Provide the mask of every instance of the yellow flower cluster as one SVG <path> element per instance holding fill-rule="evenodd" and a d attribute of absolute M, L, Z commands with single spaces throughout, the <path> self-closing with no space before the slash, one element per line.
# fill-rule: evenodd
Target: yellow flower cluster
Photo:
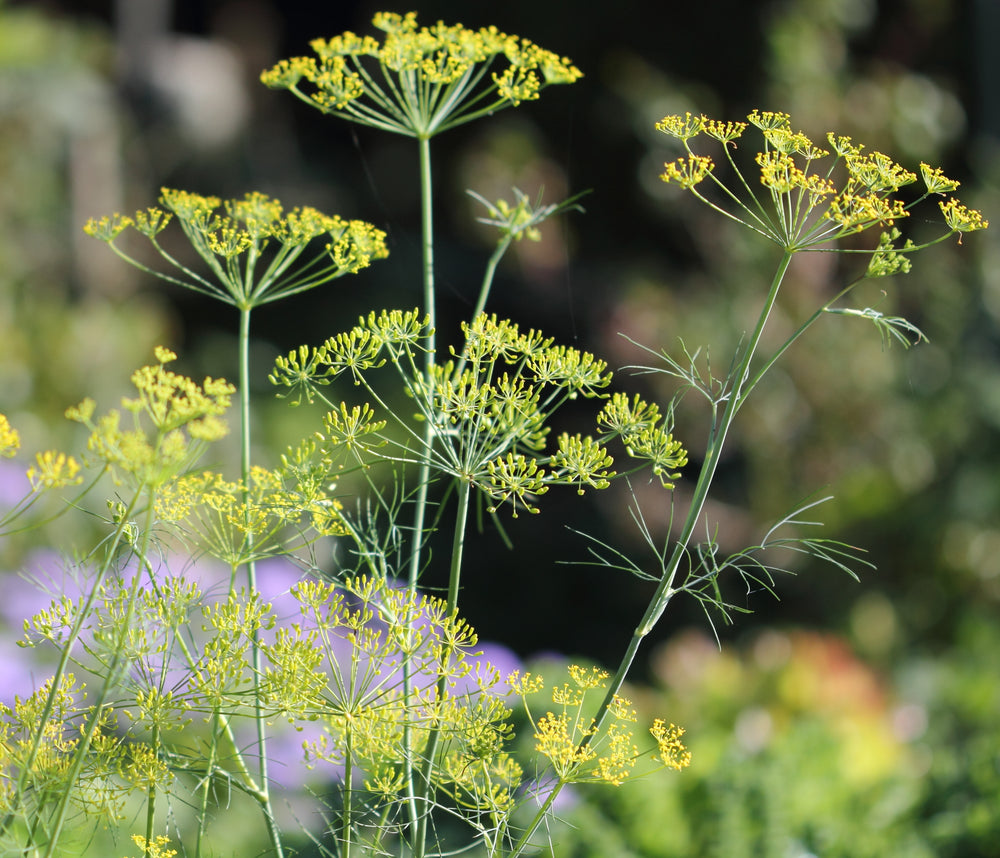
<path fill-rule="evenodd" d="M 383 234 L 368 223 L 327 215 L 311 207 L 298 207 L 286 213 L 279 201 L 259 192 L 250 192 L 242 199 L 223 200 L 214 196 L 205 196 L 182 190 L 162 188 L 160 202 L 167 210 L 154 207 L 138 211 L 131 217 L 118 214 L 89 220 L 83 228 L 86 234 L 107 242 L 113 241 L 121 232 L 130 227 L 151 238 L 163 230 L 175 215 L 188 231 L 198 234 L 213 253 L 225 259 L 240 255 L 253 247 L 259 250 L 269 238 L 287 246 L 303 245 L 326 232 L 332 237 L 331 250 L 347 256 L 347 235 L 367 246 L 367 259 L 387 256 Z M 226 214 L 216 213 L 221 206 Z"/>
<path fill-rule="evenodd" d="M 6 415 L 0 413 L 0 457 L 7 458 L 12 458 L 20 448 L 20 437 L 18 431 L 12 427 Z"/>
<path fill-rule="evenodd" d="M 165 369 L 165 364 L 176 359 L 176 355 L 168 349 L 157 347 L 155 354 L 159 364 L 138 369 L 131 379 L 138 392 L 136 398 L 122 398 L 123 409 L 132 415 L 132 428 L 123 428 L 121 411 L 113 410 L 94 421 L 95 403 L 90 398 L 66 411 L 67 418 L 85 425 L 92 430 L 86 448 L 94 458 L 115 472 L 116 478 L 124 474 L 130 475 L 138 485 L 153 488 L 159 487 L 188 466 L 196 455 L 198 444 L 221 439 L 229 430 L 221 416 L 228 408 L 235 388 L 225 380 L 206 378 L 202 385 Z M 66 474 L 70 465 L 55 458 L 46 464 L 62 469 L 59 473 Z"/>
<path fill-rule="evenodd" d="M 388 254 L 383 231 L 366 222 L 328 215 L 308 206 L 285 211 L 280 201 L 259 192 L 248 192 L 243 198 L 224 200 L 179 189 L 161 188 L 160 207 L 137 211 L 133 216 L 113 215 L 87 221 L 83 232 L 108 244 L 119 256 L 153 274 L 244 309 L 310 289 L 346 273 L 355 273 Z M 157 236 L 176 217 L 189 242 L 211 271 L 209 279 L 179 265 L 158 243 Z M 130 227 L 147 237 L 162 257 L 186 279 L 153 270 L 127 256 L 113 244 L 119 235 Z M 309 277 L 296 274 L 290 265 L 314 239 L 326 237 L 324 249 L 334 264 L 318 265 L 318 258 L 308 263 Z M 258 264 L 263 256 L 268 264 Z"/>
<path fill-rule="evenodd" d="M 167 848 L 171 839 L 168 836 L 162 835 L 156 837 L 151 841 L 147 840 L 143 835 L 133 835 L 132 840 L 146 858 L 172 858 L 177 855 L 177 850 Z"/>
<path fill-rule="evenodd" d="M 674 162 L 664 163 L 665 171 L 660 178 L 666 183 L 674 183 L 685 189 L 691 189 L 705 178 L 715 166 L 710 157 L 703 156 L 689 155 L 685 158 L 683 157 Z"/>
<path fill-rule="evenodd" d="M 696 116 L 688 112 L 684 116 L 674 115 L 667 116 L 655 125 L 656 129 L 671 136 L 683 141 L 696 137 L 702 132 L 708 119 L 702 115 Z"/>
<path fill-rule="evenodd" d="M 159 345 L 153 350 L 159 364 L 140 368 L 132 374 L 131 381 L 140 394 L 134 398 L 122 398 L 122 406 L 135 415 L 145 415 L 159 433 L 169 433 L 184 426 L 192 437 L 208 441 L 218 440 L 228 432 L 226 425 L 219 417 L 229 406 L 235 387 L 225 380 L 207 377 L 201 386 L 190 379 L 165 369 L 165 365 L 176 360 L 177 354 Z"/>
<path fill-rule="evenodd" d="M 987 228 L 989 224 L 983 217 L 980 212 L 966 207 L 953 198 L 946 201 L 939 202 L 939 206 L 945 218 L 946 223 L 953 232 L 961 233 L 979 230 Z"/>
<path fill-rule="evenodd" d="M 892 196 L 902 187 L 916 181 L 918 177 L 881 152 L 866 152 L 848 136 L 826 135 L 837 161 L 818 170 L 815 163 L 830 156 L 830 151 L 816 146 L 806 134 L 793 130 L 788 113 L 753 110 L 746 119 L 762 133 L 763 145 L 755 159 L 760 171 L 760 182 L 772 198 L 772 214 L 757 199 L 744 199 L 752 186 L 740 177 L 738 189 L 729 189 L 713 174 L 715 164 L 710 157 L 692 152 L 689 142 L 703 133 L 722 143 L 730 166 L 739 174 L 739 168 L 729 154 L 729 145 L 741 136 L 748 123 L 724 123 L 689 113 L 664 117 L 655 128 L 683 143 L 688 155 L 666 164 L 661 180 L 691 191 L 708 203 L 696 186 L 710 176 L 736 210 L 711 203 L 715 208 L 789 250 L 801 250 L 874 227 L 891 228 L 896 221 L 907 216 L 912 208 L 931 194 L 948 194 L 960 184 L 944 175 L 941 170 L 922 163 L 919 170 L 927 190 L 920 199 L 908 204 Z M 981 215 L 951 198 L 939 204 L 951 235 L 984 228 L 988 225 Z M 841 162 L 846 176 L 838 185 L 831 177 L 835 163 Z"/>
<path fill-rule="evenodd" d="M 666 767 L 680 770 L 690 765 L 691 755 L 681 740 L 685 730 L 672 724 L 667 725 L 662 719 L 656 719 L 650 729 L 650 733 L 657 742 L 658 750 L 658 758 Z"/>
<path fill-rule="evenodd" d="M 897 219 L 908 216 L 903 201 L 896 199 L 890 200 L 870 194 L 856 194 L 846 191 L 836 196 L 831 202 L 825 216 L 843 227 L 844 233 L 860 231 L 874 224 L 887 225 L 891 226 Z"/>
<path fill-rule="evenodd" d="M 84 478 L 80 474 L 81 467 L 74 457 L 55 451 L 47 451 L 36 454 L 36 463 L 28 469 L 26 474 L 33 491 L 39 491 L 45 489 L 55 489 L 80 484 Z"/>
<path fill-rule="evenodd" d="M 148 745 L 140 741 L 122 740 L 112 708 L 99 711 L 84 702 L 85 686 L 70 673 L 63 673 L 59 679 L 49 678 L 27 698 L 15 697 L 12 705 L 0 704 L 0 812 L 8 814 L 8 823 L 18 816 L 18 824 L 30 825 L 38 819 L 30 802 L 17 803 L 16 789 L 47 794 L 66 803 L 75 812 L 87 813 L 100 825 L 116 824 L 125 818 L 129 790 L 146 786 L 138 767 L 156 757 Z M 155 763 L 165 772 L 164 780 L 172 777 L 161 759 Z M 81 747 L 85 742 L 89 751 L 81 758 Z"/>
<path fill-rule="evenodd" d="M 219 474 L 209 471 L 181 475 L 163 485 L 156 496 L 156 512 L 160 519 L 173 525 L 184 525 L 185 532 L 196 537 L 209 554 L 229 564 L 236 565 L 264 557 L 280 549 L 279 535 L 287 526 L 309 525 L 317 535 L 344 535 L 346 531 L 340 512 L 342 504 L 318 486 L 285 485 L 282 472 L 253 466 L 247 483 L 227 480 Z"/>
<path fill-rule="evenodd" d="M 333 37 L 309 42 L 316 56 L 287 58 L 261 74 L 262 83 L 272 88 L 289 90 L 302 100 L 324 112 L 410 136 L 428 136 L 502 107 L 538 98 L 540 90 L 548 85 L 572 83 L 583 75 L 568 59 L 537 46 L 527 39 L 503 33 L 493 27 L 471 30 L 460 24 L 418 27 L 416 13 L 381 12 L 374 16 L 373 25 L 385 33 L 383 41 L 349 32 Z M 490 73 L 491 85 L 484 91 L 480 85 L 489 69 L 496 64 L 506 64 Z M 364 61 L 377 65 L 382 80 L 377 79 Z M 492 94 L 493 98 L 484 105 L 480 103 Z"/>
<path fill-rule="evenodd" d="M 529 715 L 535 728 L 536 750 L 549 760 L 557 777 L 563 783 L 593 781 L 619 785 L 629 778 L 641 754 L 633 739 L 632 726 L 638 719 L 630 701 L 616 694 L 607 706 L 611 722 L 599 734 L 596 721 L 583 718 L 582 713 L 588 691 L 605 689 L 609 674 L 597 668 L 586 669 L 572 664 L 568 668 L 570 681 L 554 687 L 551 692 L 551 700 L 561 711 L 550 711 L 536 719 Z M 679 770 L 690 764 L 690 757 L 681 740 L 684 730 L 657 719 L 649 730 L 658 746 L 656 759 L 665 766 Z M 536 676 L 514 673 L 508 680 L 513 693 L 526 697 L 542 690 L 543 684 Z"/>

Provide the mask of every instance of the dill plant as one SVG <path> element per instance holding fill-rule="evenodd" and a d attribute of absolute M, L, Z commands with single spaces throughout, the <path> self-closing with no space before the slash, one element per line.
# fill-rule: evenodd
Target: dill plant
<path fill-rule="evenodd" d="M 423 306 L 372 311 L 318 345 L 303 344 L 277 360 L 268 377 L 292 406 L 325 408 L 313 431 L 269 468 L 250 461 L 249 334 L 252 310 L 361 271 L 387 254 L 383 233 L 370 224 L 281 204 L 257 192 L 230 201 L 164 188 L 158 207 L 91 221 L 85 231 L 150 274 L 233 306 L 239 314 L 239 384 L 208 378 L 200 385 L 165 368 L 176 355 L 157 347 L 156 362 L 132 376 L 138 395 L 99 417 L 90 399 L 66 412 L 90 432 L 83 457 L 42 451 L 28 470 L 31 493 L 2 518 L 8 531 L 42 495 L 111 476 L 105 538 L 80 562 L 88 583 L 80 599 L 61 597 L 26 621 L 24 645 L 53 647 L 59 660 L 53 678 L 0 712 L 0 841 L 13 855 L 64 855 L 67 826 L 78 817 L 106 826 L 142 819 L 131 842 L 146 856 L 207 853 L 220 793 L 245 795 L 261 812 L 271 855 L 288 855 L 288 837 L 277 817 L 268 764 L 268 738 L 277 721 L 322 727 L 302 748 L 310 766 L 329 766 L 339 788 L 325 831 L 311 835 L 322 854 L 430 856 L 475 845 L 491 857 L 536 852 L 559 793 L 570 783 L 621 783 L 655 767 L 683 770 L 690 762 L 681 728 L 658 718 L 636 739 L 637 714 L 621 690 L 638 651 L 676 594 L 686 594 L 727 615 L 720 582 L 733 575 L 774 586 L 773 546 L 814 555 L 849 573 L 859 557 L 842 543 L 800 535 L 807 507 L 794 511 L 756 545 L 724 558 L 712 538 L 698 545 L 694 537 L 731 424 L 768 369 L 825 313 L 872 322 L 884 340 L 909 345 L 923 336 L 909 321 L 842 303 L 862 281 L 907 271 L 917 247 L 895 225 L 931 196 L 940 196 L 941 240 L 986 227 L 982 216 L 949 196 L 958 183 L 921 164 L 924 193 L 906 201 L 896 193 L 918 177 L 886 157 L 831 133 L 827 151 L 793 128 L 786 114 L 754 111 L 745 122 L 721 122 L 694 115 L 665 117 L 657 127 L 685 149 L 661 176 L 776 245 L 780 256 L 757 321 L 719 379 L 696 354 L 648 350 L 658 361 L 639 371 L 668 373 L 678 381 L 678 396 L 663 405 L 617 391 L 604 360 L 487 312 L 493 276 L 513 241 L 536 238 L 539 223 L 577 204 L 543 205 L 517 190 L 512 201 L 478 199 L 499 235 L 460 346 L 441 356 L 436 343 L 430 140 L 448 129 L 536 99 L 545 87 L 581 77 L 571 61 L 494 28 L 419 27 L 414 14 L 381 13 L 373 20 L 383 39 L 349 33 L 311 43 L 315 56 L 284 60 L 262 75 L 263 81 L 334 117 L 414 138 L 420 154 Z M 477 637 L 460 612 L 467 516 L 477 495 L 491 515 L 539 513 L 554 486 L 584 494 L 644 469 L 662 487 L 665 506 L 688 458 L 671 421 L 679 397 L 692 390 L 710 404 L 706 453 L 675 535 L 656 541 L 637 500 L 631 512 L 652 556 L 634 558 L 592 539 L 590 562 L 653 580 L 654 593 L 614 673 L 570 665 L 565 682 L 546 687 L 539 675 L 500 672 L 477 659 Z M 840 251 L 837 240 L 871 231 L 879 238 L 845 249 L 863 259 L 860 274 L 769 355 L 760 352 L 769 318 L 794 253 Z M 306 572 L 291 591 L 298 615 L 290 622 L 261 597 L 255 569 L 260 559 L 298 555 Z M 200 454 L 228 431 L 223 416 L 237 395 L 242 467 L 235 479 L 198 467 Z M 192 557 L 213 556 L 229 570 L 224 592 L 212 592 L 159 558 L 177 546 Z M 447 591 L 440 599 L 422 591 L 427 539 L 434 530 L 451 535 Z M 590 431 L 552 433 L 553 418 L 568 401 L 592 403 Z M 200 271 L 171 254 L 158 238 L 175 221 L 203 265 Z M 162 268 L 137 261 L 118 241 L 125 231 L 139 233 L 159 255 Z M 528 770 L 511 745 L 519 716 L 533 737 L 535 757 Z M 368 494 L 353 511 L 337 496 L 337 483 L 352 473 Z M 733 156 L 751 125 L 759 135 L 754 174 Z M 0 456 L 17 456 L 22 442 L 16 429 L 0 416 Z M 332 567 L 315 560 L 320 540 L 344 545 Z M 165 827 L 180 804 L 190 808 L 194 830 Z M 336 379 L 350 379 L 360 402 L 327 395 Z M 725 170 L 699 148 L 704 141 L 721 149 Z M 249 746 L 238 737 L 239 724 L 251 723 L 257 739 Z M 406 411 L 391 406 L 400 389 L 409 399 Z M 456 842 L 447 832 L 456 819 L 464 832 Z M 76 673 L 97 680 L 85 694 Z"/>

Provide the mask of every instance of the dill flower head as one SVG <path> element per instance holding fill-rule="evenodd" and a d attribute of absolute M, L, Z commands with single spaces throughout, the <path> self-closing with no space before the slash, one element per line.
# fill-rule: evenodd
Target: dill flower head
<path fill-rule="evenodd" d="M 84 480 L 80 473 L 81 467 L 74 457 L 55 451 L 45 451 L 37 454 L 35 463 L 27 470 L 26 474 L 33 491 L 39 491 L 45 489 L 55 489 L 79 484 Z"/>
<path fill-rule="evenodd" d="M 926 190 L 916 199 L 897 196 L 901 188 L 915 183 L 919 177 L 882 152 L 870 151 L 846 136 L 827 133 L 828 149 L 815 144 L 805 133 L 795 130 L 787 113 L 753 110 L 744 122 L 722 122 L 689 113 L 664 117 L 655 128 L 680 142 L 687 154 L 666 165 L 660 179 L 690 192 L 733 220 L 740 222 L 790 252 L 813 248 L 874 228 L 887 235 L 930 195 L 946 196 L 960 184 L 944 175 L 940 169 L 921 163 L 919 172 Z M 939 202 L 948 236 L 981 229 L 989 225 L 982 215 L 949 197 Z M 759 147 L 753 159 L 759 171 L 756 177 L 746 176 L 732 154 L 749 125 L 759 131 Z M 918 249 L 911 244 L 896 248 L 880 240 L 869 274 L 878 276 L 906 269 L 896 253 Z M 728 183 L 716 172 L 713 157 L 694 150 L 691 142 L 705 136 L 722 144 L 724 158 L 736 180 Z M 721 202 L 707 197 L 702 187 L 713 184 L 719 189 Z"/>
<path fill-rule="evenodd" d="M 513 674 L 508 681 L 512 690 L 523 698 L 534 729 L 535 751 L 546 758 L 559 782 L 602 782 L 617 786 L 634 777 L 635 766 L 641 755 L 633 737 L 633 726 L 639 719 L 631 701 L 615 693 L 606 704 L 606 717 L 599 720 L 586 717 L 588 691 L 600 691 L 607 687 L 608 674 L 599 668 L 568 665 L 569 681 L 551 688 L 552 708 L 538 718 L 532 716 L 528 697 L 543 691 L 543 684 L 536 676 Z M 653 758 L 660 766 L 680 770 L 690 763 L 690 755 L 681 741 L 684 730 L 656 719 L 649 730 L 658 746 Z"/>
<path fill-rule="evenodd" d="M 374 261 L 389 256 L 384 232 L 370 223 L 326 214 L 308 206 L 286 210 L 280 201 L 260 192 L 250 192 L 239 198 L 224 200 L 179 189 L 161 188 L 160 207 L 150 207 L 131 216 L 113 215 L 87 221 L 83 232 L 109 245 L 119 256 L 158 277 L 215 298 L 240 309 L 248 309 L 306 291 L 345 274 L 356 274 Z M 122 232 L 131 228 L 143 235 L 176 273 L 160 272 L 132 259 L 114 244 Z M 159 243 L 158 235 L 175 220 L 208 271 L 203 275 L 178 263 Z M 300 260 L 308 250 L 311 256 Z"/>
<path fill-rule="evenodd" d="M 505 34 L 492 27 L 471 30 L 460 24 L 418 27 L 416 13 L 380 12 L 374 16 L 373 25 L 384 33 L 381 41 L 371 36 L 359 36 L 349 31 L 328 39 L 315 39 L 310 43 L 315 55 L 282 60 L 261 74 L 262 83 L 274 89 L 288 89 L 300 99 L 326 113 L 407 136 L 428 137 L 501 108 L 537 99 L 541 90 L 550 85 L 574 82 L 583 75 L 568 59 L 536 45 L 526 38 Z"/>
<path fill-rule="evenodd" d="M 91 431 L 87 444 L 88 452 L 94 461 L 110 469 L 118 479 L 126 475 L 140 486 L 156 488 L 187 468 L 199 454 L 205 443 L 218 440 L 228 434 L 228 426 L 221 417 L 229 407 L 235 387 L 225 380 L 208 378 L 200 385 L 189 378 L 167 370 L 165 365 L 176 359 L 176 353 L 158 346 L 155 351 L 157 365 L 143 367 L 133 373 L 131 380 L 137 391 L 137 397 L 122 399 L 122 409 L 131 419 L 124 417 L 121 411 L 113 410 L 94 420 L 96 404 L 90 398 L 66 411 L 67 418 L 87 426 Z M 58 457 L 38 467 L 41 480 L 56 467 L 61 475 L 75 478 L 76 472 L 69 462 L 61 462 Z"/>

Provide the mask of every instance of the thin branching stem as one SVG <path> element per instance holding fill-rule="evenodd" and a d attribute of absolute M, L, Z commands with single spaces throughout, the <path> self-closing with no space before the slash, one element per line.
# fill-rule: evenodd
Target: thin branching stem
<path fill-rule="evenodd" d="M 687 556 L 688 547 L 706 502 L 722 452 L 726 438 L 742 399 L 743 388 L 750 376 L 751 365 L 793 254 L 786 249 L 779 263 L 753 333 L 729 377 L 726 404 L 720 419 L 713 421 L 709 434 L 706 456 L 697 480 L 688 512 L 657 586 L 608 686 L 605 696 L 594 716 L 594 728 L 580 743 L 581 748 L 586 747 L 594 735 L 599 735 L 610 714 L 609 707 L 622 687 L 643 641 L 656 625 L 677 590 L 673 586 L 682 560 Z M 511 856 L 520 855 L 527 847 L 535 831 L 544 819 L 543 807 L 528 826 L 512 850 Z M 546 807 L 550 806 L 564 785 L 559 781 L 547 799 Z"/>
<path fill-rule="evenodd" d="M 260 683 L 262 659 L 259 632 L 255 627 L 252 635 L 251 652 L 251 663 L 254 687 L 254 717 L 258 748 L 257 796 L 264 818 L 272 850 L 276 858 L 283 858 L 284 853 L 280 833 L 271 807 L 268 775 L 267 736 L 267 719 L 260 696 Z M 249 333 L 252 305 L 240 308 L 239 347 L 239 379 L 238 386 L 240 401 L 241 441 L 241 476 L 243 487 L 243 503 L 248 508 L 250 503 L 251 437 L 249 381 Z M 246 551 L 249 558 L 245 565 L 248 593 L 256 592 L 256 564 L 253 558 L 253 533 L 248 530 L 246 537 Z"/>

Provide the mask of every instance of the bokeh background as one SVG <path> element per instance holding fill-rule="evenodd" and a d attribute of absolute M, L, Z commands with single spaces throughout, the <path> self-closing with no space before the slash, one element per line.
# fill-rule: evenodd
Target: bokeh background
<path fill-rule="evenodd" d="M 717 626 L 721 650 L 697 604 L 675 603 L 647 645 L 633 691 L 641 709 L 687 725 L 696 763 L 686 774 L 578 794 L 553 834 L 559 856 L 996 856 L 1000 838 L 1000 336 L 1000 234 L 994 229 L 916 255 L 912 273 L 870 286 L 858 301 L 913 320 L 931 341 L 913 349 L 885 348 L 870 325 L 830 316 L 788 353 L 739 419 L 709 512 L 724 550 L 746 546 L 804 497 L 833 495 L 819 511 L 825 534 L 864 548 L 877 571 L 861 570 L 860 584 L 830 569 L 801 566 L 779 582 L 779 599 L 734 587 L 729 598 L 754 612 Z M 791 112 L 793 124 L 820 139 L 831 129 L 891 155 L 912 169 L 925 160 L 963 182 L 959 197 L 995 221 L 1000 210 L 1000 7 L 992 0 L 704 0 L 694 3 L 617 0 L 593 11 L 569 2 L 485 4 L 442 0 L 413 3 L 421 23 L 493 24 L 573 59 L 586 76 L 574 86 L 547 89 L 538 101 L 447 133 L 434 141 L 440 328 L 451 330 L 471 311 L 491 242 L 465 189 L 496 199 L 514 186 L 552 202 L 586 189 L 585 210 L 546 225 L 541 243 L 519 245 L 501 270 L 491 309 L 622 366 L 649 360 L 620 334 L 656 349 L 707 346 L 721 367 L 755 314 L 776 258 L 775 250 L 697 207 L 656 179 L 674 151 L 652 125 L 664 115 L 687 111 L 738 120 L 754 107 Z M 364 31 L 383 4 L 286 0 L 51 0 L 0 4 L 0 406 L 34 449 L 73 441 L 60 414 L 85 395 L 112 403 L 157 342 L 172 346 L 189 374 L 234 376 L 236 317 L 213 303 L 142 277 L 80 232 L 86 218 L 152 205 L 162 185 L 228 197 L 259 189 L 285 202 L 370 220 L 388 232 L 392 256 L 369 271 L 257 313 L 254 343 L 262 459 L 311 429 L 313 416 L 272 401 L 266 374 L 275 355 L 340 332 L 371 308 L 415 306 L 419 300 L 418 191 L 414 142 L 336 121 L 256 82 L 261 69 L 306 50 L 309 38 Z M 580 529 L 625 549 L 639 548 L 622 490 L 547 499 L 543 513 L 507 523 L 515 553 L 487 526 L 471 545 L 465 613 L 484 639 L 501 642 L 522 659 L 585 658 L 612 665 L 642 613 L 649 586 L 587 565 Z M 794 266 L 776 321 L 787 331 L 853 273 L 830 256 L 812 255 Z M 697 461 L 705 415 L 685 399 L 677 429 Z M 622 384 L 665 402 L 673 392 L 665 378 L 621 373 Z M 39 546 L 21 545 L 1 555 L 8 574 L 39 559 Z M 3 493 L 16 497 L 19 474 L 4 462 Z M 907 223 L 913 237 L 932 235 L 933 224 Z"/>

